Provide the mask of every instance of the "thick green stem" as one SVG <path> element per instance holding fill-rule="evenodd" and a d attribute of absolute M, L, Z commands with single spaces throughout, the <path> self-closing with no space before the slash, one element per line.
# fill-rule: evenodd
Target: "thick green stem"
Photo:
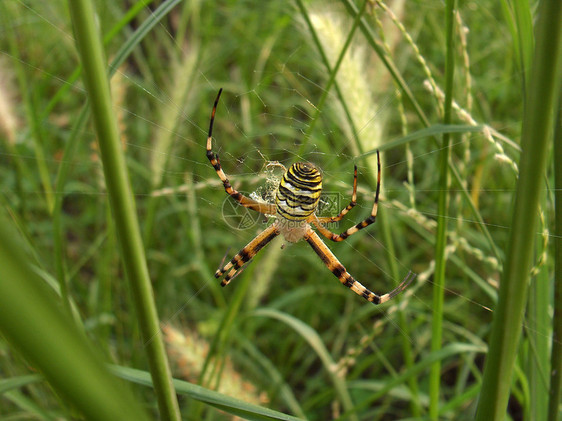
<path fill-rule="evenodd" d="M 448 201 L 450 178 L 449 172 L 450 146 L 450 133 L 446 132 L 443 136 L 439 160 L 439 170 L 440 174 L 439 183 L 438 211 L 435 256 L 435 269 L 433 289 L 433 307 L 431 351 L 436 352 L 442 348 L 442 332 L 446 258 L 445 253 L 447 241 Z M 444 116 L 443 120 L 446 125 L 451 123 L 451 116 L 453 93 L 454 69 L 454 14 L 455 0 L 448 0 L 446 6 L 446 35 L 447 43 L 445 99 Z M 439 396 L 441 376 L 441 363 L 439 359 L 433 363 L 430 372 L 429 394 L 430 402 L 429 410 L 431 419 L 437 420 L 439 415 Z"/>
<path fill-rule="evenodd" d="M 485 365 L 483 381 L 477 413 L 477 421 L 504 420 L 511 385 L 512 374 L 519 343 L 533 253 L 533 245 L 536 238 L 536 226 L 541 186 L 544 178 L 549 142 L 552 136 L 553 118 L 560 81 L 562 48 L 562 3 L 558 0 L 540 2 L 536 30 L 536 45 L 522 127 L 520 175 L 517 185 L 512 223 L 505 264 L 500 286 L 498 303 L 495 309 L 489 348 Z"/>
<path fill-rule="evenodd" d="M 179 409 L 164 347 L 160 333 L 159 323 L 147 267 L 132 194 L 110 95 L 107 65 L 105 61 L 100 37 L 95 22 L 95 13 L 92 3 L 87 0 L 75 0 L 68 3 L 70 9 L 75 32 L 77 46 L 82 60 L 84 81 L 92 107 L 92 112 L 99 145 L 108 192 L 125 269 L 148 358 L 149 365 L 159 406 L 161 418 L 165 420 L 180 419 Z"/>

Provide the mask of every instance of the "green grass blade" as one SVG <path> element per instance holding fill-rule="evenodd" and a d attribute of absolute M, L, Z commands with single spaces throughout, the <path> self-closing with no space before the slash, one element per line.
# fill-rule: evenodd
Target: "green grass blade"
<path fill-rule="evenodd" d="M 142 336 L 148 356 L 148 360 L 160 409 L 161 417 L 166 420 L 180 418 L 178 404 L 173 388 L 169 366 L 160 333 L 158 318 L 138 224 L 131 188 L 129 182 L 116 121 L 110 97 L 108 76 L 100 38 L 94 20 L 95 15 L 92 3 L 86 0 L 69 2 L 78 48 L 82 60 L 84 81 L 88 92 L 98 138 L 107 188 L 114 217 L 126 273 L 130 286 Z"/>
<path fill-rule="evenodd" d="M 46 140 L 43 124 L 38 107 L 38 94 L 31 89 L 23 67 L 23 62 L 19 57 L 21 52 L 16 43 L 17 34 L 16 37 L 7 37 L 9 44 L 9 48 L 14 57 L 17 57 L 16 64 L 19 86 L 23 96 L 27 121 L 30 127 L 30 136 L 33 142 L 33 149 L 38 173 L 44 192 L 48 212 L 53 212 L 54 194 L 51 182 L 44 149 Z M 8 22 L 2 22 L 4 25 Z"/>
<path fill-rule="evenodd" d="M 437 352 L 442 347 L 443 315 L 446 261 L 445 252 L 447 244 L 449 188 L 450 186 L 449 161 L 451 153 L 449 133 L 444 133 L 439 160 L 439 187 L 437 224 L 435 247 L 435 269 L 433 290 L 432 317 L 432 327 L 431 348 L 432 352 Z M 446 79 L 445 92 L 444 124 L 448 125 L 451 121 L 451 117 L 453 93 L 455 44 L 454 39 L 454 16 L 455 0 L 447 0 L 446 5 L 446 29 L 447 51 L 445 75 Z M 429 393 L 430 401 L 429 414 L 432 419 L 437 420 L 439 415 L 439 397 L 441 378 L 441 365 L 439 359 L 431 366 L 429 384 Z"/>
<path fill-rule="evenodd" d="M 299 417 L 306 418 L 305 413 L 290 386 L 285 381 L 279 370 L 269 358 L 269 357 L 261 353 L 252 340 L 245 340 L 242 344 L 244 350 L 250 358 L 258 364 L 262 373 L 264 373 L 264 377 L 270 379 L 269 387 L 275 388 L 278 392 L 279 397 L 290 410 Z"/>
<path fill-rule="evenodd" d="M 407 134 L 398 138 L 387 141 L 378 148 L 380 152 L 393 149 L 407 144 L 416 140 L 426 140 L 433 137 L 445 135 L 447 133 L 451 134 L 474 133 L 479 133 L 483 131 L 484 126 L 480 125 L 475 126 L 454 124 L 436 124 Z M 367 151 L 360 155 L 361 158 L 375 154 L 377 149 L 373 149 L 374 150 Z"/>
<path fill-rule="evenodd" d="M 510 30 L 517 62 L 521 74 L 522 90 L 524 92 L 526 88 L 526 81 L 531 62 L 534 40 L 531 11 L 529 6 L 529 2 L 522 0 L 507 1 L 503 0 L 501 4 L 504 14 L 504 18 L 507 23 Z"/>
<path fill-rule="evenodd" d="M 69 317 L 60 310 L 58 298 L 35 273 L 16 238 L 15 230 L 9 229 L 10 223 L 2 216 L 0 220 L 0 306 L 0 330 L 9 343 L 17 349 L 35 369 L 41 371 L 47 380 L 68 402 L 88 419 L 100 420 L 121 419 L 147 419 L 129 391 L 123 384 L 112 377 L 91 345 Z"/>
<path fill-rule="evenodd" d="M 486 350 L 481 346 L 473 344 L 461 343 L 451 343 L 437 351 L 432 352 L 420 361 L 410 368 L 388 380 L 383 387 L 380 387 L 365 400 L 357 404 L 357 409 L 370 406 L 375 401 L 384 397 L 392 389 L 404 383 L 410 378 L 417 375 L 430 367 L 437 361 L 442 361 L 455 355 L 465 353 L 482 353 Z M 349 385 L 352 389 L 358 386 L 369 387 L 370 380 L 349 381 Z"/>
<path fill-rule="evenodd" d="M 174 380 L 175 387 L 178 394 L 187 396 L 199 401 L 213 406 L 231 414 L 239 416 L 249 420 L 276 420 L 297 421 L 301 419 L 269 409 L 251 404 L 206 388 L 181 380 Z M 117 376 L 135 383 L 148 386 L 152 386 L 152 382 L 149 373 L 143 371 L 125 367 L 111 366 L 111 369 Z"/>
<path fill-rule="evenodd" d="M 28 419 L 39 419 L 43 421 L 56 421 L 59 419 L 52 412 L 45 409 L 35 400 L 26 393 L 27 392 L 17 391 L 12 391 L 5 394 L 5 400 L 10 401 L 14 405 L 18 407 L 18 409 L 25 412 Z"/>
<path fill-rule="evenodd" d="M 167 0 L 159 6 L 156 10 L 152 12 L 149 18 L 145 20 L 123 46 L 117 52 L 110 65 L 109 76 L 113 75 L 119 67 L 131 53 L 133 50 L 150 31 L 153 27 L 159 23 L 161 19 L 165 17 L 181 0 Z"/>
<path fill-rule="evenodd" d="M 155 0 L 140 0 L 130 7 L 122 18 L 105 34 L 103 40 L 105 46 L 116 37 L 119 32 L 143 10 L 147 6 Z M 63 101 L 67 98 L 68 93 L 72 88 L 80 76 L 82 69 L 81 65 L 79 64 L 68 78 L 65 83 L 52 97 L 46 107 L 42 110 L 41 119 L 45 119 L 52 112 L 56 105 Z M 133 50 L 129 50 L 130 53 Z"/>
<path fill-rule="evenodd" d="M 73 126 L 70 137 L 66 143 L 63 155 L 56 178 L 55 185 L 55 191 L 60 193 L 55 196 L 52 216 L 54 237 L 54 260 L 57 277 L 60 287 L 60 291 L 63 302 L 67 307 L 70 315 L 71 302 L 68 293 L 68 281 L 64 251 L 65 246 L 63 230 L 62 215 L 62 204 L 65 197 L 64 190 L 68 175 L 76 148 L 79 143 L 79 137 L 86 123 L 90 109 L 87 103 L 83 108 L 78 118 Z"/>
<path fill-rule="evenodd" d="M 498 305 L 495 309 L 489 351 L 485 365 L 483 383 L 477 414 L 477 421 L 504 420 L 511 384 L 512 373 L 517 353 L 527 291 L 534 242 L 536 235 L 536 223 L 541 185 L 544 175 L 555 106 L 562 70 L 561 50 L 562 46 L 562 3 L 558 1 L 542 1 L 539 6 L 536 30 L 537 42 L 531 71 L 528 98 L 525 108 L 522 130 L 522 151 L 520 163 L 520 175 L 517 185 L 512 223 L 504 270 L 500 286 Z"/>
<path fill-rule="evenodd" d="M 390 268 L 390 272 L 393 279 L 400 279 L 401 274 L 399 273 L 398 264 L 394 258 L 397 254 L 393 238 L 393 223 L 392 225 L 393 216 L 383 207 L 380 211 L 383 237 L 386 247 L 387 258 Z M 402 345 L 402 352 L 404 357 L 406 370 L 414 366 L 414 356 L 410 341 L 410 335 L 411 328 L 407 320 L 406 313 L 402 307 L 398 315 L 398 322 L 401 333 Z M 421 408 L 419 396 L 419 388 L 416 375 L 408 378 L 408 385 L 412 397 L 410 401 L 410 405 L 412 409 L 413 416 L 417 417 L 421 416 Z M 395 298 L 400 301 L 403 298 L 399 296 Z"/>
<path fill-rule="evenodd" d="M 528 306 L 526 313 L 526 335 L 528 339 L 528 349 L 526 375 L 528 379 L 530 394 L 530 413 L 532 419 L 541 420 L 545 420 L 547 416 L 549 355 L 549 337 L 544 333 L 549 331 L 550 325 L 549 309 L 550 301 L 550 287 L 549 276 L 547 268 L 543 265 L 537 275 L 535 280 L 530 286 Z"/>
<path fill-rule="evenodd" d="M 32 375 L 27 375 L 9 378 L 4 379 L 0 379 L 0 395 L 4 394 L 4 393 L 14 389 L 19 389 L 19 388 L 42 380 L 42 377 L 38 374 L 30 374 Z"/>
<path fill-rule="evenodd" d="M 177 3 L 170 0 L 161 5 L 137 30 L 119 50 L 111 65 L 112 70 L 110 77 L 131 53 L 146 35 L 166 14 Z M 67 289 L 67 282 L 64 264 L 62 227 L 61 214 L 61 206 L 65 195 L 63 193 L 56 195 L 53 209 L 53 222 L 55 249 L 55 264 L 64 302 L 68 304 Z M 85 106 L 74 126 L 70 137 L 65 147 L 63 156 L 56 179 L 55 192 L 63 192 L 79 135 L 90 110 Z M 149 4 L 152 0 L 141 0 L 131 7 L 124 16 L 104 37 L 104 45 L 112 40 L 124 26 L 139 14 L 141 10 Z M 55 106 L 66 94 L 81 73 L 82 68 L 80 64 L 64 85 L 56 93 L 43 111 L 42 118 L 50 113 Z"/>
<path fill-rule="evenodd" d="M 555 233 L 554 238 L 555 246 L 554 301 L 553 328 L 551 352 L 550 381 L 548 413 L 548 421 L 558 421 L 562 386 L 562 90 L 561 88 L 558 99 L 559 103 L 557 115 L 557 120 L 554 137 L 554 153 L 555 201 Z"/>
<path fill-rule="evenodd" d="M 299 334 L 302 338 L 306 340 L 321 360 L 332 382 L 335 389 L 335 393 L 339 398 L 343 408 L 346 412 L 350 412 L 350 419 L 357 419 L 352 401 L 347 389 L 346 381 L 334 371 L 336 365 L 317 332 L 308 325 L 292 316 L 277 310 L 267 309 L 259 309 L 253 312 L 255 316 L 272 318 L 280 321 L 288 325 Z"/>

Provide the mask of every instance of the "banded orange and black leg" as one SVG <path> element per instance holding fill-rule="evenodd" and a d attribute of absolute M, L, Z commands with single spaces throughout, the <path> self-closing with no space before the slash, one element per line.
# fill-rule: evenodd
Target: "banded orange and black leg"
<path fill-rule="evenodd" d="M 364 220 L 340 234 L 335 234 L 321 224 L 332 221 L 326 221 L 325 218 L 321 218 L 315 217 L 310 220 L 317 228 L 319 232 L 327 238 L 333 241 L 338 242 L 342 241 L 366 227 L 374 223 L 377 215 L 381 181 L 381 164 L 379 151 L 377 151 L 377 184 L 374 202 L 371 215 Z M 352 202 L 347 207 L 351 209 L 354 205 L 354 201 L 352 197 Z M 356 189 L 356 177 L 354 177 L 354 194 Z M 339 214 L 338 216 L 334 218 L 339 218 Z"/>
<path fill-rule="evenodd" d="M 331 217 L 317 217 L 318 222 L 323 223 L 328 223 L 337 222 L 341 220 L 357 203 L 356 198 L 357 200 L 357 192 L 356 194 L 357 186 L 357 167 L 355 164 L 354 168 L 354 172 L 353 187 L 352 198 L 350 202 L 337 216 Z"/>
<path fill-rule="evenodd" d="M 327 267 L 339 280 L 343 285 L 349 288 L 358 295 L 375 304 L 381 304 L 393 298 L 405 289 L 415 279 L 416 275 L 410 272 L 400 284 L 390 292 L 380 295 L 373 292 L 368 289 L 350 275 L 345 268 L 331 251 L 324 243 L 318 235 L 309 227 L 305 239 Z"/>
<path fill-rule="evenodd" d="M 212 134 L 217 106 L 223 89 L 220 89 L 214 103 L 211 115 L 208 135 L 206 149 L 206 155 L 222 182 L 225 190 L 231 197 L 242 205 L 258 212 L 265 214 L 274 215 L 276 211 L 275 205 L 258 202 L 245 196 L 232 187 L 228 178 L 224 172 L 221 166 L 218 154 L 212 151 Z"/>
<path fill-rule="evenodd" d="M 241 250 L 223 267 L 216 271 L 215 276 L 218 279 L 226 273 L 226 275 L 221 282 L 221 286 L 226 286 L 239 272 L 244 266 L 248 262 L 264 247 L 280 233 L 275 223 L 264 230 Z"/>

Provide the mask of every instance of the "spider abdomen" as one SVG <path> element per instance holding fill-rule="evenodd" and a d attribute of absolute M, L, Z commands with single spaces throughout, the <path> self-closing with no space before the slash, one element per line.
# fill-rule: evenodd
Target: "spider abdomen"
<path fill-rule="evenodd" d="M 278 215 L 284 218 L 295 221 L 302 221 L 307 219 L 317 208 L 322 188 L 322 176 L 318 169 L 311 163 L 298 162 L 292 165 L 284 174 L 279 184 L 276 194 L 275 202 Z"/>

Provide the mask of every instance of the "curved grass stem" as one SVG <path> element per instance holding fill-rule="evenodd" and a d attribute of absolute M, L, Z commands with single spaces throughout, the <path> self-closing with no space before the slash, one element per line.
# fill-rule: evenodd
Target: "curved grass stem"
<path fill-rule="evenodd" d="M 150 369 L 162 419 L 167 420 L 180 419 L 179 409 L 159 327 L 159 321 L 154 300 L 134 203 L 110 95 L 107 65 L 105 61 L 100 37 L 95 22 L 95 13 L 92 3 L 87 0 L 76 0 L 69 3 L 78 48 L 84 69 L 83 74 L 84 81 L 89 97 L 102 160 L 106 183 L 126 274 L 132 294 L 136 314 L 139 320 L 139 326 L 146 349 Z"/>

